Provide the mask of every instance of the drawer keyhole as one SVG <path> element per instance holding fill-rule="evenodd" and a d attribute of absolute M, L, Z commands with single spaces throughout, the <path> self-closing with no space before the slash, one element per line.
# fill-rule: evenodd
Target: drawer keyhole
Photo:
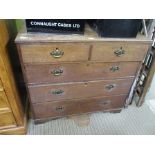
<path fill-rule="evenodd" d="M 64 107 L 60 106 L 59 106 L 54 109 L 58 112 L 60 112 L 64 111 Z"/>
<path fill-rule="evenodd" d="M 109 84 L 111 85 L 106 85 L 105 88 L 106 90 L 111 91 L 115 88 L 115 85 L 113 84 Z"/>
<path fill-rule="evenodd" d="M 112 102 L 109 100 L 105 100 L 107 101 L 102 101 L 98 103 L 101 105 L 108 105 Z"/>
<path fill-rule="evenodd" d="M 114 72 L 119 71 L 120 67 L 119 69 L 119 66 L 112 66 L 110 69 L 110 71 Z"/>
<path fill-rule="evenodd" d="M 52 94 L 55 95 L 60 95 L 64 93 L 64 91 L 60 89 L 61 90 L 56 90 L 52 91 Z"/>

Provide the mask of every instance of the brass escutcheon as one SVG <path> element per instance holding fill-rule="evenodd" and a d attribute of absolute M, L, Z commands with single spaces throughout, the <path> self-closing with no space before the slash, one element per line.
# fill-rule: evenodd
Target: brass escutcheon
<path fill-rule="evenodd" d="M 55 95 L 59 95 L 64 93 L 64 91 L 60 89 L 61 90 L 56 90 L 52 91 L 52 94 Z"/>
<path fill-rule="evenodd" d="M 114 72 L 119 70 L 120 69 L 119 66 L 112 66 L 110 69 L 110 71 Z"/>
<path fill-rule="evenodd" d="M 124 51 L 122 47 L 119 47 L 121 48 L 115 51 L 114 52 L 116 56 L 121 56 L 125 54 L 125 49 Z"/>
<path fill-rule="evenodd" d="M 111 85 L 107 85 L 105 86 L 106 90 L 110 90 L 109 91 L 113 89 L 115 87 L 114 84 L 109 84 Z"/>
<path fill-rule="evenodd" d="M 53 51 L 49 54 L 55 58 L 61 58 L 64 54 L 64 52 L 59 50 L 57 47 L 56 50 Z"/>
<path fill-rule="evenodd" d="M 51 73 L 55 76 L 60 76 L 63 72 L 63 70 L 58 68 L 59 69 L 54 69 Z"/>

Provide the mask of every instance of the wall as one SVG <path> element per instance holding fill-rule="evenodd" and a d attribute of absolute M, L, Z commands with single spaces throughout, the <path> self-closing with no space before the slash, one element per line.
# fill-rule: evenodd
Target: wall
<path fill-rule="evenodd" d="M 151 83 L 151 85 L 148 91 L 145 99 L 148 100 L 155 100 L 155 74 Z"/>

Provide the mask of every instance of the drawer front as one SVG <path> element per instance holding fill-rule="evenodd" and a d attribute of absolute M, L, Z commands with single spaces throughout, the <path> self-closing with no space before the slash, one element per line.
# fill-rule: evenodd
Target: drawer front
<path fill-rule="evenodd" d="M 99 81 L 80 82 L 78 83 L 69 83 L 49 85 L 45 85 L 39 86 L 41 85 L 33 86 L 29 86 L 29 90 L 32 103 L 44 102 L 49 101 L 59 100 L 66 99 L 70 99 L 83 98 L 92 97 L 112 95 L 122 94 L 126 94 L 129 92 L 131 85 L 133 81 L 133 78 L 128 78 L 130 79 L 123 79 Z"/>
<path fill-rule="evenodd" d="M 6 112 L 8 113 L 0 113 L 0 129 L 3 128 L 11 127 L 15 127 L 16 125 L 16 123 L 12 113 L 10 112 Z"/>
<path fill-rule="evenodd" d="M 84 61 L 88 60 L 89 46 L 89 45 L 81 43 L 54 43 L 52 44 L 40 44 L 26 45 L 22 45 L 20 46 L 23 60 L 24 63 L 46 63 L 51 62 L 68 61 Z"/>
<path fill-rule="evenodd" d="M 4 109 L 4 108 L 8 108 L 9 106 L 9 105 L 6 95 L 4 91 L 0 91 L 0 111 Z"/>
<path fill-rule="evenodd" d="M 129 77 L 134 77 L 140 64 L 139 62 L 119 62 L 117 63 L 82 63 L 62 64 L 57 64 L 31 65 L 26 65 L 25 67 L 27 79 L 29 84 L 38 84 L 45 83 L 43 84 L 53 83 L 72 82 L 76 82 L 92 80 L 112 79 L 116 78 Z"/>
<path fill-rule="evenodd" d="M 116 43 L 114 42 L 110 42 L 108 43 L 98 43 L 94 44 L 91 57 L 91 60 L 96 61 L 111 62 L 128 61 L 142 61 L 144 58 L 148 49 L 148 44 L 143 43 L 138 43 L 120 42 Z"/>
<path fill-rule="evenodd" d="M 86 99 L 78 100 L 60 101 L 44 103 L 34 104 L 32 106 L 34 113 L 35 120 L 36 119 L 40 119 L 48 117 L 58 117 L 68 115 L 78 114 L 82 113 L 86 113 L 96 111 L 107 111 L 115 109 L 119 109 L 123 108 L 125 102 L 126 96 L 127 95 L 121 95 L 119 96 L 105 97 Z"/>

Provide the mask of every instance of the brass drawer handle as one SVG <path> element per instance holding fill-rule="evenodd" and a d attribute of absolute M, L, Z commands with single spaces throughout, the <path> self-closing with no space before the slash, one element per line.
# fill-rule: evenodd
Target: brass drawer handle
<path fill-rule="evenodd" d="M 105 89 L 109 91 L 112 91 L 110 90 L 114 89 L 115 85 L 114 84 L 110 84 L 110 85 L 105 86 Z"/>
<path fill-rule="evenodd" d="M 51 73 L 55 76 L 60 76 L 63 72 L 63 70 L 61 69 L 54 69 Z"/>
<path fill-rule="evenodd" d="M 4 89 L 2 88 L 0 88 L 0 92 L 4 91 Z"/>
<path fill-rule="evenodd" d="M 59 106 L 54 109 L 58 112 L 60 112 L 64 111 L 64 107 L 60 106 Z"/>
<path fill-rule="evenodd" d="M 119 49 L 115 51 L 114 50 L 115 55 L 119 57 L 120 56 L 124 55 L 125 53 L 125 49 L 124 51 L 122 47 L 119 48 L 121 49 Z"/>
<path fill-rule="evenodd" d="M 119 66 L 112 66 L 110 69 L 110 71 L 114 72 L 119 70 L 120 69 Z"/>
<path fill-rule="evenodd" d="M 64 91 L 60 89 L 61 90 L 56 90 L 52 91 L 52 94 L 55 95 L 59 95 L 64 93 Z"/>
<path fill-rule="evenodd" d="M 56 50 L 53 51 L 49 54 L 55 58 L 61 58 L 64 54 L 64 52 L 59 50 L 57 47 Z"/>

